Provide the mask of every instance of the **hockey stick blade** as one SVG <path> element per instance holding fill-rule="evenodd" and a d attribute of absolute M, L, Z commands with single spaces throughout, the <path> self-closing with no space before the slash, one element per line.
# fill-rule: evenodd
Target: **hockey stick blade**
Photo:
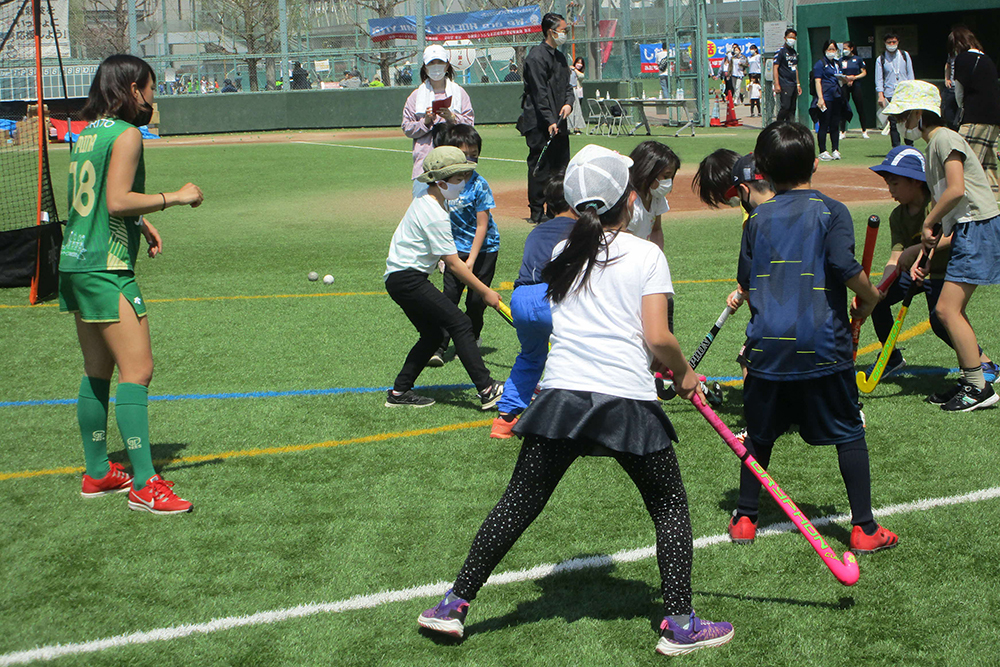
<path fill-rule="evenodd" d="M 497 307 L 497 311 L 506 322 L 512 326 L 514 326 L 514 323 L 510 307 L 502 301 L 500 301 Z"/>
<path fill-rule="evenodd" d="M 813 548 L 840 583 L 850 586 L 859 581 L 860 569 L 854 554 L 848 551 L 840 558 L 808 519 L 759 463 L 754 458 L 705 402 L 696 393 L 691 401 L 710 424 L 767 490 L 771 496 Z"/>

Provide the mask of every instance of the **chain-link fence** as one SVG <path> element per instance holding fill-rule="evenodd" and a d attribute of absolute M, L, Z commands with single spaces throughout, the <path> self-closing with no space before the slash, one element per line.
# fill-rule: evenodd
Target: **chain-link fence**
<path fill-rule="evenodd" d="M 420 67 L 418 53 L 424 44 L 447 37 L 430 29 L 436 17 L 449 16 L 461 27 L 444 45 L 463 52 L 461 82 L 486 83 L 518 79 L 517 67 L 530 47 L 538 43 L 541 34 L 524 30 L 488 30 L 489 19 L 510 12 L 527 12 L 536 22 L 549 10 L 565 15 L 570 25 L 569 55 L 585 58 L 588 79 L 651 79 L 653 89 L 659 73 L 651 59 L 658 44 L 661 57 L 670 53 L 672 76 L 703 76 L 693 44 L 706 43 L 710 38 L 760 36 L 762 14 L 776 14 L 774 5 L 792 5 L 791 0 L 711 0 L 703 5 L 689 0 L 341 0 L 42 0 L 44 16 L 51 6 L 50 45 L 59 42 L 67 75 L 68 97 L 83 97 L 98 62 L 111 53 L 131 52 L 153 62 L 163 94 L 195 94 L 299 88 L 413 85 Z M 0 71 L 0 100 L 29 98 L 35 82 L 21 72 Z M 410 18 L 415 35 L 380 39 L 377 24 Z M 8 28 L 7 15 L 24 0 L 0 0 L 0 34 Z M 61 82 L 54 71 L 45 76 L 47 97 L 63 97 Z M 46 66 L 54 65 L 52 48 L 45 48 Z M 426 22 L 428 32 L 421 36 L 414 26 Z M 463 34 L 475 34 L 474 39 L 461 39 Z"/>

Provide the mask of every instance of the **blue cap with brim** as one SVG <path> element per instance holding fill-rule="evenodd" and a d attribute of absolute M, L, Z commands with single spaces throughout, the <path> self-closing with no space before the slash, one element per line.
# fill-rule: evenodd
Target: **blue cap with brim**
<path fill-rule="evenodd" d="M 890 150 L 881 164 L 869 168 L 875 172 L 881 174 L 892 174 L 909 178 L 926 183 L 925 164 L 924 155 L 918 150 L 910 146 L 899 146 Z"/>

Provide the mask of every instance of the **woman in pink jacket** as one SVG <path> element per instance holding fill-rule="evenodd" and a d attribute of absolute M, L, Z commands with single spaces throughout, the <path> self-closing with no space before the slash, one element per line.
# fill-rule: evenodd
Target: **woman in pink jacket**
<path fill-rule="evenodd" d="M 454 71 L 448 60 L 448 52 L 440 45 L 435 44 L 426 48 L 423 55 L 423 64 L 420 70 L 421 84 L 409 95 L 403 109 L 402 128 L 405 135 L 413 139 L 413 165 L 412 174 L 414 195 L 422 194 L 427 186 L 415 179 L 423 172 L 422 161 L 432 149 L 432 129 L 434 125 L 443 122 L 454 124 L 474 125 L 474 114 L 470 98 L 464 89 L 454 81 Z M 435 102 L 438 107 L 435 111 Z"/>

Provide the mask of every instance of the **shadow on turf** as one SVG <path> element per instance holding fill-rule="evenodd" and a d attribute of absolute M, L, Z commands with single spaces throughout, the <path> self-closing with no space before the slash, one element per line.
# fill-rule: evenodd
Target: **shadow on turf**
<path fill-rule="evenodd" d="M 705 591 L 693 591 L 693 596 L 700 596 L 718 598 L 723 598 L 741 601 L 747 601 L 771 603 L 817 608 L 823 608 L 835 610 L 844 610 L 849 609 L 855 605 L 854 597 L 840 597 L 837 603 L 774 597 L 765 597 Z"/>
<path fill-rule="evenodd" d="M 215 459 L 174 465 L 174 462 L 181 458 L 181 454 L 189 445 L 185 443 L 157 443 L 150 446 L 151 454 L 154 464 L 158 470 L 163 471 L 169 470 L 173 471 L 188 468 L 192 468 L 221 463 L 223 459 Z M 129 466 L 127 455 L 123 450 L 109 455 L 110 460 Z"/>
<path fill-rule="evenodd" d="M 758 519 L 758 527 L 763 528 L 773 524 L 787 522 L 788 518 L 767 492 L 762 490 L 761 495 Z M 837 508 L 832 505 L 817 506 L 795 498 L 794 494 L 790 493 L 794 502 L 805 516 L 815 520 L 821 517 L 838 514 Z M 850 545 L 850 530 L 836 523 L 831 523 L 822 527 L 821 533 L 829 539 L 837 539 L 845 545 Z M 724 492 L 718 506 L 729 516 L 737 504 L 739 497 L 739 489 L 730 489 Z"/>

